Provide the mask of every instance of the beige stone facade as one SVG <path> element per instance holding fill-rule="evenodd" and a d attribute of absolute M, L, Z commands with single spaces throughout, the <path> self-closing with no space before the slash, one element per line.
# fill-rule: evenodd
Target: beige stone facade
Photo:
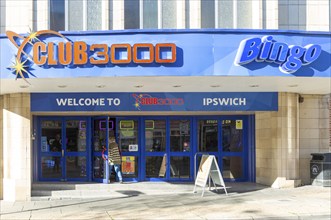
<path fill-rule="evenodd" d="M 292 93 L 279 93 L 279 108 L 278 112 L 266 112 L 256 113 L 256 182 L 263 184 L 270 185 L 277 188 L 288 187 L 294 187 L 303 184 L 310 184 L 310 173 L 309 164 L 310 166 L 311 153 L 330 152 L 330 120 L 329 95 L 302 95 L 303 99 L 299 103 L 299 95 Z"/>

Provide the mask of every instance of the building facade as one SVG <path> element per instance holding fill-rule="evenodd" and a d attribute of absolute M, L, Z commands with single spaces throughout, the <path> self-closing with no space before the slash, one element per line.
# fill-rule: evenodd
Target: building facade
<path fill-rule="evenodd" d="M 78 1 L 28 0 L 24 1 L 1 1 L 0 124 L 0 198 L 7 200 L 27 200 L 31 198 L 31 186 L 33 182 L 62 181 L 101 182 L 108 183 L 109 174 L 104 167 L 102 155 L 104 145 L 107 151 L 108 139 L 114 135 L 122 151 L 122 171 L 126 181 L 194 181 L 201 154 L 215 155 L 225 181 L 244 181 L 255 182 L 275 187 L 292 187 L 310 183 L 310 153 L 330 152 L 330 70 L 330 1 L 247 1 L 243 0 L 225 1 L 124 1 L 112 1 L 84 0 Z"/>

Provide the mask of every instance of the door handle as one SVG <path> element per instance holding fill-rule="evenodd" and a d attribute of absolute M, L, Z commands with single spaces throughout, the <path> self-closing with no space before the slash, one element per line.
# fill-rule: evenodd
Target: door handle
<path fill-rule="evenodd" d="M 64 150 L 62 148 L 62 157 L 64 157 Z"/>

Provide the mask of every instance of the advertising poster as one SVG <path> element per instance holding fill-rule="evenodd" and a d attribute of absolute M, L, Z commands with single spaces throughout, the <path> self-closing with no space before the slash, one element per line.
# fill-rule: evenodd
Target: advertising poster
<path fill-rule="evenodd" d="M 122 157 L 122 173 L 125 174 L 134 174 L 135 172 L 135 157 L 133 156 L 126 156 Z"/>

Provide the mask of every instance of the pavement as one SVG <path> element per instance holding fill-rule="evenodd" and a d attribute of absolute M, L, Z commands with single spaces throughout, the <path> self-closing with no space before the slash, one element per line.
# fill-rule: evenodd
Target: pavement
<path fill-rule="evenodd" d="M 202 187 L 197 187 L 197 192 L 193 193 L 194 183 L 186 183 L 143 182 L 137 183 L 126 183 L 122 184 L 116 183 L 108 184 L 102 196 L 93 197 L 89 196 L 76 198 L 72 197 L 37 197 L 30 201 L 16 202 L 0 201 L 0 219 L 36 219 L 40 220 L 53 219 L 138 219 L 240 219 L 309 219 L 323 220 L 331 219 L 331 187 L 313 186 L 309 185 L 288 189 L 276 189 L 253 183 L 226 183 L 228 196 L 220 186 L 217 191 L 213 188 L 206 188 L 202 198 Z"/>

